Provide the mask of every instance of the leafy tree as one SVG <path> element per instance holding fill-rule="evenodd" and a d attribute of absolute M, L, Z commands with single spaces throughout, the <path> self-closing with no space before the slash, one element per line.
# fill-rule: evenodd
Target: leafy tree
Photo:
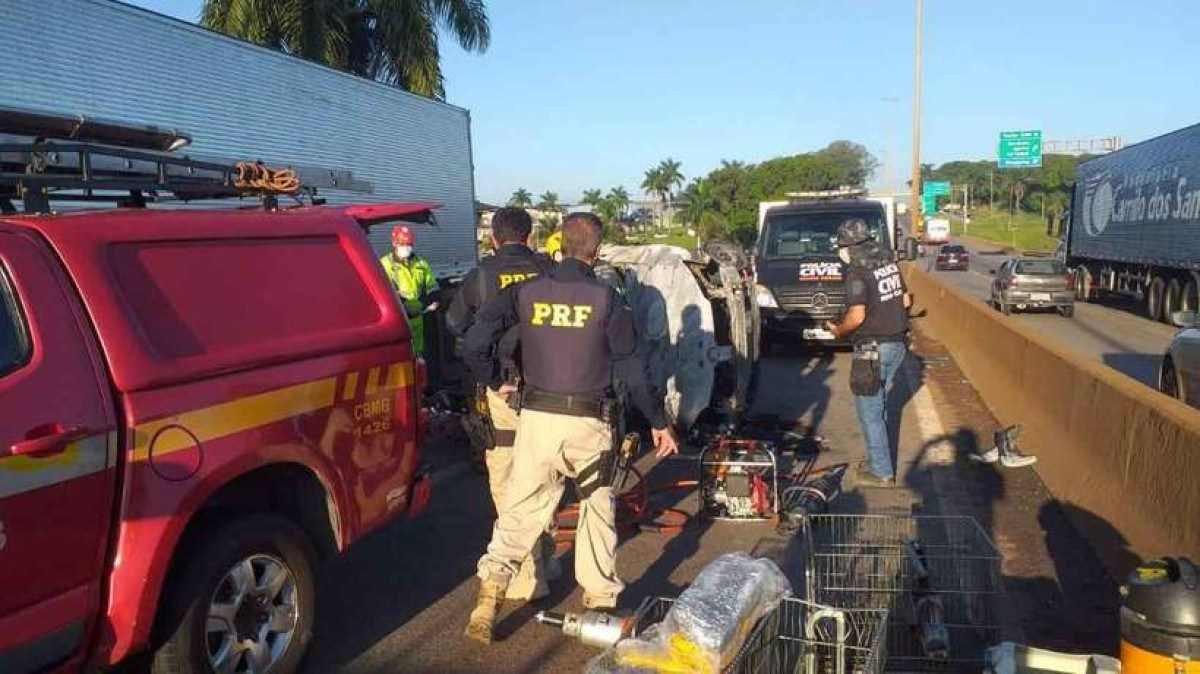
<path fill-rule="evenodd" d="M 533 202 L 531 193 L 524 188 L 518 188 L 511 196 L 509 200 L 508 205 L 521 208 L 527 208 L 531 207 Z"/>
<path fill-rule="evenodd" d="M 729 238 L 747 245 L 752 244 L 757 235 L 758 202 L 786 199 L 789 192 L 838 188 L 847 185 L 860 185 L 871 175 L 876 164 L 874 157 L 860 145 L 846 141 L 839 141 L 815 152 L 774 158 L 758 164 L 748 164 L 737 161 L 722 161 L 720 166 L 700 180 L 693 180 L 683 192 L 684 219 L 699 229 L 704 239 Z"/>
<path fill-rule="evenodd" d="M 483 0 L 205 0 L 201 14 L 201 24 L 210 29 L 423 95 L 440 99 L 445 98 L 444 77 L 440 67 L 439 30 L 446 30 L 464 50 L 482 52 L 490 45 L 490 26 Z"/>

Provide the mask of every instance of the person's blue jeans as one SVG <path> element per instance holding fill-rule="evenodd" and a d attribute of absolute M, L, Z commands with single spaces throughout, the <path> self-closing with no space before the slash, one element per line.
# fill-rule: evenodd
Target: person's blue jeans
<path fill-rule="evenodd" d="M 886 400 L 895 378 L 907 354 L 907 345 L 903 342 L 881 342 L 879 346 L 881 373 L 883 382 L 880 391 L 872 396 L 855 396 L 856 411 L 866 443 L 866 453 L 867 463 L 871 473 L 880 478 L 891 479 L 895 475 L 889 437 Z"/>

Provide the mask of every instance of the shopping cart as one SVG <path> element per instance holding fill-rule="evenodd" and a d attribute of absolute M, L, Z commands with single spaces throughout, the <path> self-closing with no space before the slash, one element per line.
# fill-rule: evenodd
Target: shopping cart
<path fill-rule="evenodd" d="M 998 641 L 999 629 L 994 607 L 1001 590 L 998 550 L 973 518 L 947 516 L 815 515 L 808 518 L 803 529 L 807 551 L 805 574 L 808 596 L 818 603 L 843 608 L 887 609 L 889 617 L 887 646 L 889 671 L 979 671 L 985 649 Z"/>
<path fill-rule="evenodd" d="M 736 656 L 721 674 L 882 674 L 886 660 L 887 611 L 879 609 L 837 609 L 798 599 L 788 598 L 761 619 Z M 665 598 L 651 598 L 643 602 L 637 613 L 635 636 L 664 619 L 674 600 Z"/>

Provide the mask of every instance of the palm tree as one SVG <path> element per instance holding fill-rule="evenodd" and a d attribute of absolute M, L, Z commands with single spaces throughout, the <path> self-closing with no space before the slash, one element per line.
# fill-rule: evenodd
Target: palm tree
<path fill-rule="evenodd" d="M 490 26 L 483 0 L 265 0 L 204 0 L 200 23 L 210 29 L 430 97 L 445 98 L 444 79 L 440 66 L 439 29 L 448 32 L 464 50 L 484 52 L 490 44 Z"/>
<path fill-rule="evenodd" d="M 628 193 L 623 186 L 617 186 L 610 189 L 607 198 L 612 203 L 616 210 L 616 214 L 618 218 L 623 218 L 630 204 L 630 198 Z"/>
<path fill-rule="evenodd" d="M 539 200 L 536 206 L 538 210 L 549 212 L 558 212 L 561 208 L 558 199 L 558 195 L 551 191 L 547 191 L 539 196 Z"/>
<path fill-rule="evenodd" d="M 681 162 L 668 158 L 661 162 L 658 169 L 660 173 L 662 184 L 666 193 L 667 201 L 670 202 L 673 192 L 684 183 L 684 175 L 680 172 Z"/>
<path fill-rule="evenodd" d="M 509 200 L 508 205 L 520 208 L 529 208 L 532 204 L 532 196 L 530 192 L 524 188 L 518 188 L 511 196 Z"/>
<path fill-rule="evenodd" d="M 583 190 L 581 199 L 581 203 L 590 206 L 594 211 L 598 211 L 599 207 L 603 200 L 602 190 L 598 189 Z"/>
<path fill-rule="evenodd" d="M 649 169 L 645 172 L 641 187 L 646 193 L 655 195 L 660 203 L 660 207 L 665 207 L 666 196 L 669 190 L 663 180 L 662 165 Z M 660 212 L 660 226 L 661 224 L 661 210 Z"/>
<path fill-rule="evenodd" d="M 681 195 L 685 204 L 684 218 L 691 226 L 698 226 L 704 214 L 714 208 L 714 200 L 711 185 L 708 181 L 701 178 L 695 178 L 688 185 Z"/>

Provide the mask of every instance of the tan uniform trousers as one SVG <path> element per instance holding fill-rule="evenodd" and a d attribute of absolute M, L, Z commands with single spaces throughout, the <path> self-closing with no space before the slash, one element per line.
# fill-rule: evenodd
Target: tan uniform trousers
<path fill-rule="evenodd" d="M 552 520 L 564 489 L 564 477 L 575 477 L 577 471 L 589 465 L 603 452 L 611 449 L 611 429 L 599 419 L 549 413 L 527 409 L 520 414 L 511 476 L 487 552 L 480 560 L 478 569 L 481 579 L 494 574 L 513 576 L 518 572 L 518 565 L 529 553 Z M 616 574 L 615 555 L 618 537 L 615 521 L 616 506 L 612 488 L 606 486 L 597 489 L 581 503 L 575 538 L 575 576 L 595 608 L 615 606 L 617 596 L 625 586 Z"/>
<path fill-rule="evenodd" d="M 522 560 L 506 591 L 506 598 L 524 600 L 540 595 L 545 595 L 549 591 L 547 571 L 550 558 L 554 553 L 554 542 L 550 536 L 544 535 L 529 555 Z M 512 446 L 497 442 L 496 446 L 485 454 L 490 492 L 498 514 L 500 513 L 504 496 L 512 476 L 514 450 Z M 500 395 L 489 388 L 486 394 L 492 423 L 497 431 L 516 431 L 519 417 Z"/>

